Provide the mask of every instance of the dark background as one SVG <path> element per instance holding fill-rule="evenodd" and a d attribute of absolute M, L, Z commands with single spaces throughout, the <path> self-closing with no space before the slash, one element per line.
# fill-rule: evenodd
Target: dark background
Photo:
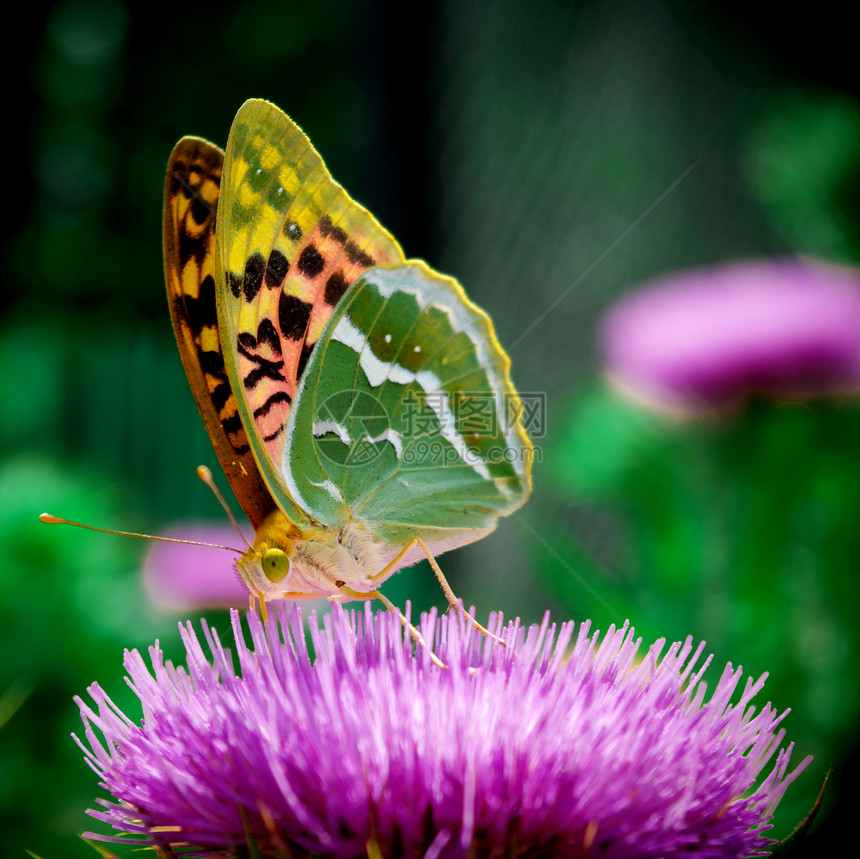
<path fill-rule="evenodd" d="M 60 4 L 18 4 L 3 55 L 4 104 L 3 315 L 0 325 L 0 541 L 2 570 L 0 700 L 0 833 L 10 857 L 30 848 L 45 858 L 93 855 L 77 838 L 98 789 L 68 734 L 79 724 L 72 698 L 96 678 L 122 701 L 121 648 L 175 640 L 175 618 L 160 614 L 141 599 L 137 575 L 144 546 L 128 540 L 44 526 L 35 521 L 41 509 L 104 526 L 158 533 L 175 521 L 224 516 L 192 471 L 198 463 L 216 464 L 178 360 L 165 304 L 160 248 L 162 177 L 172 144 L 183 134 L 197 134 L 224 145 L 235 111 L 248 96 L 270 98 L 303 127 L 339 181 L 397 237 L 406 252 L 455 277 L 493 317 L 519 390 L 547 392 L 547 444 L 566 401 L 600 372 L 593 331 L 603 309 L 627 287 L 676 268 L 807 250 L 840 261 L 855 260 L 852 243 L 837 233 L 811 247 L 761 185 L 763 141 L 807 134 L 812 155 L 829 145 L 828 116 L 845 132 L 832 146 L 851 146 L 859 92 L 855 35 L 836 3 L 819 3 L 798 15 L 738 3 L 445 1 L 412 8 L 390 2 L 292 2 L 261 0 L 234 5 L 122 4 L 114 0 L 66 0 Z M 551 548 L 541 536 L 542 470 L 536 466 L 536 501 L 489 538 L 443 560 L 451 584 L 467 603 L 534 622 L 546 608 L 563 611 L 534 575 L 541 556 Z M 594 511 L 580 509 L 570 522 L 594 553 L 612 553 L 613 525 Z M 392 580 L 391 599 L 442 604 L 429 573 L 418 568 Z M 836 787 L 816 851 L 839 831 Z M 857 181 L 838 202 L 846 218 L 860 212 Z M 815 159 L 798 157 L 796 176 Z M 601 629 L 616 618 L 594 618 Z"/>

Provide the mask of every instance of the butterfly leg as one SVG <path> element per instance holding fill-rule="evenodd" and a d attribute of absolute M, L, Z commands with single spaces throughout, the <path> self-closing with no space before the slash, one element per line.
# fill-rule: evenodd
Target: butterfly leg
<path fill-rule="evenodd" d="M 467 614 L 460 601 L 454 593 L 436 560 L 426 543 L 419 537 L 415 537 L 370 581 L 382 581 L 387 577 L 409 551 L 417 545 L 421 548 L 429 562 L 448 602 L 450 608 L 458 611 L 464 620 L 471 623 L 476 630 L 487 637 L 491 638 L 502 646 L 507 646 L 503 640 L 495 635 L 473 618 Z"/>
<path fill-rule="evenodd" d="M 268 621 L 268 615 L 264 598 L 259 598 L 260 615 L 264 623 Z M 249 609 L 252 613 L 254 611 L 257 603 L 258 597 L 252 593 L 249 597 Z"/>
<path fill-rule="evenodd" d="M 439 565 L 426 543 L 421 538 L 417 537 L 412 542 L 418 544 L 425 554 L 449 604 L 450 608 L 458 611 L 463 619 L 471 624 L 479 632 L 485 636 L 492 639 L 500 645 L 506 647 L 506 642 L 491 632 L 473 617 L 467 614 L 461 601 L 457 598 L 442 571 Z"/>
<path fill-rule="evenodd" d="M 413 625 L 409 621 L 400 609 L 389 600 L 379 591 L 361 592 L 342 586 L 340 589 L 343 595 L 351 599 L 379 599 L 388 611 L 398 616 L 402 625 L 409 630 L 410 635 L 417 644 L 428 651 L 431 661 L 441 669 L 447 669 L 447 667 L 427 645 L 419 630 Z"/>

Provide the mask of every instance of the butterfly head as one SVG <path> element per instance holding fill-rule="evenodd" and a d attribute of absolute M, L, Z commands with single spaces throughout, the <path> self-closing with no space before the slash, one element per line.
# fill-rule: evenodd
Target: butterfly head
<path fill-rule="evenodd" d="M 387 556 L 384 545 L 376 539 L 364 523 L 352 519 L 339 530 L 314 523 L 302 527 L 295 524 L 279 509 L 267 517 L 257 529 L 252 546 L 237 560 L 237 569 L 253 596 L 263 600 L 341 595 L 344 589 L 366 592 L 372 590 L 378 582 L 378 574 L 386 565 Z"/>
<path fill-rule="evenodd" d="M 260 559 L 260 563 L 267 580 L 275 585 L 281 582 L 289 575 L 291 564 L 291 559 L 295 549 L 289 541 L 283 541 L 290 544 L 282 546 L 269 546 L 263 553 Z"/>
<path fill-rule="evenodd" d="M 281 511 L 276 510 L 257 529 L 253 544 L 237 562 L 237 567 L 243 580 L 254 595 L 263 598 L 277 598 L 290 589 L 288 580 L 293 569 L 296 552 L 296 541 L 301 538 L 301 532 Z"/>

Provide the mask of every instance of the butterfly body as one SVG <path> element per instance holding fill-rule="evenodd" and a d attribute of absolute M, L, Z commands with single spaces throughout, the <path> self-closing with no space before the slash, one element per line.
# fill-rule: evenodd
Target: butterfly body
<path fill-rule="evenodd" d="M 198 138 L 182 138 L 171 156 L 165 194 L 165 271 L 174 325 L 186 371 L 210 437 L 234 491 L 256 530 L 254 544 L 236 564 L 251 593 L 262 598 L 365 594 L 371 592 L 396 569 L 482 537 L 529 497 L 532 448 L 522 424 L 522 406 L 509 377 L 509 362 L 485 313 L 469 301 L 459 284 L 416 260 L 406 260 L 395 240 L 333 180 L 305 135 L 276 106 L 254 99 L 239 109 L 225 152 Z"/>
<path fill-rule="evenodd" d="M 237 563 L 240 574 L 253 594 L 261 599 L 323 597 L 343 594 L 345 590 L 363 593 L 373 591 L 377 584 L 374 579 L 392 559 L 390 549 L 374 535 L 367 525 L 357 520 L 349 521 L 338 531 L 318 524 L 300 529 L 279 511 L 274 511 L 257 530 L 253 544 Z M 264 568 L 264 560 L 273 549 L 284 553 L 290 561 L 283 566 L 284 577 L 274 576 Z"/>

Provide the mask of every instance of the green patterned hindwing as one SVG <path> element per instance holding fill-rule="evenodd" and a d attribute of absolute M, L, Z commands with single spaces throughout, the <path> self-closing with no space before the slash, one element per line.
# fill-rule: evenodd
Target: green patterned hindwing
<path fill-rule="evenodd" d="M 468 300 L 458 282 L 435 273 L 420 261 L 370 269 L 353 285 L 336 308 L 308 364 L 288 425 L 282 470 L 291 496 L 319 521 L 336 528 L 351 516 L 364 520 L 379 537 L 396 546 L 417 535 L 444 549 L 476 539 L 493 528 L 498 517 L 518 509 L 529 496 L 532 448 L 521 422 L 521 404 L 509 377 L 509 360 L 499 345 L 488 316 Z"/>

